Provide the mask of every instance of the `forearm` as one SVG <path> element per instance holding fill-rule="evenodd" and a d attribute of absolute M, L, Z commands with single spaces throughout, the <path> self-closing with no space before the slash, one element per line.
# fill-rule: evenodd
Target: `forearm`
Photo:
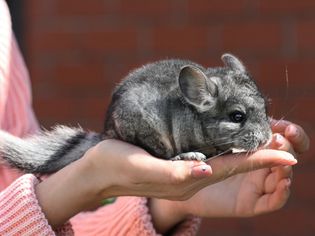
<path fill-rule="evenodd" d="M 49 223 L 53 228 L 57 228 L 62 225 L 75 215 L 84 210 L 99 206 L 102 198 L 93 188 L 88 177 L 88 169 L 81 159 L 77 162 L 73 163 L 56 173 L 47 178 L 36 186 L 36 195 L 44 213 Z"/>
<path fill-rule="evenodd" d="M 151 198 L 148 203 L 150 213 L 152 217 L 152 221 L 155 228 L 158 233 L 164 234 L 172 230 L 180 223 L 186 220 L 189 216 L 189 214 L 185 213 L 185 209 L 183 206 L 182 202 L 173 201 L 161 199 Z"/>
<path fill-rule="evenodd" d="M 169 201 L 165 200 L 152 198 L 149 202 L 149 206 L 150 212 L 152 216 L 152 221 L 157 232 L 163 234 L 164 234 L 170 230 L 176 225 L 183 220 L 184 220 L 185 216 L 186 215 L 182 214 L 176 210 L 172 210 L 172 204 L 169 204 Z"/>

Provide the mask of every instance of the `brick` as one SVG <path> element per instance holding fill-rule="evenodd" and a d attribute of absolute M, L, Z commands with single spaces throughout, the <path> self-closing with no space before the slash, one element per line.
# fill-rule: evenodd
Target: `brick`
<path fill-rule="evenodd" d="M 78 105 L 76 111 L 75 115 L 79 117 L 87 119 L 87 120 L 91 118 L 97 118 L 103 121 L 105 116 L 105 112 L 110 101 L 110 97 L 105 95 L 103 96 L 97 96 L 81 97 L 76 99 L 77 105 Z"/>
<path fill-rule="evenodd" d="M 310 203 L 315 204 L 315 189 L 310 187 L 309 185 L 311 180 L 315 179 L 315 174 L 313 170 L 315 167 L 315 163 L 314 161 L 311 165 L 308 161 L 308 164 L 307 162 L 308 168 L 304 170 L 302 169 L 301 171 L 300 167 L 300 163 L 298 165 L 295 169 L 294 174 L 292 189 L 292 196 L 296 202 L 306 203 Z M 306 161 L 302 158 L 299 158 L 299 162 L 304 162 Z M 311 151 L 314 153 L 314 150 Z M 304 190 L 307 189 L 307 191 Z"/>
<path fill-rule="evenodd" d="M 315 130 L 312 124 L 312 122 L 315 118 L 314 117 L 314 113 L 312 109 L 308 109 L 312 106 L 310 105 L 315 102 L 315 98 L 309 98 L 305 97 L 307 98 L 272 98 L 271 103 L 269 107 L 270 112 L 269 112 L 273 117 L 277 119 L 281 119 L 290 120 L 301 125 L 303 127 L 310 132 L 314 132 Z"/>
<path fill-rule="evenodd" d="M 39 52 L 45 51 L 48 52 L 52 51 L 56 52 L 57 51 L 71 50 L 80 48 L 80 42 L 81 40 L 77 34 L 69 32 L 55 31 L 48 31 L 47 29 L 47 32 L 34 32 L 31 36 L 30 34 L 29 39 L 32 43 L 33 44 L 29 45 L 29 50 L 36 50 L 37 54 Z"/>
<path fill-rule="evenodd" d="M 287 96 L 292 97 L 309 95 L 313 94 L 313 90 L 315 86 L 313 82 L 314 81 L 315 73 L 313 69 L 315 65 L 315 59 L 305 59 L 283 60 L 277 59 L 279 60 L 270 59 L 272 60 L 263 60 L 259 61 L 259 83 L 261 84 L 275 95 L 282 97 Z"/>
<path fill-rule="evenodd" d="M 172 8 L 171 1 L 156 1 L 152 2 L 152 1 L 141 0 L 133 1 L 125 0 L 121 0 L 119 6 L 118 10 L 120 15 L 126 17 L 124 16 L 141 17 L 147 17 L 149 16 L 151 18 L 155 17 L 164 18 L 170 15 Z"/>
<path fill-rule="evenodd" d="M 152 36 L 152 47 L 155 53 L 160 54 L 165 54 L 171 57 L 173 53 L 174 54 L 179 55 L 191 54 L 193 55 L 197 53 L 203 53 L 210 47 L 215 47 L 215 45 L 209 45 L 209 37 L 210 30 L 206 27 L 197 27 L 191 27 L 158 27 L 153 29 Z"/>
<path fill-rule="evenodd" d="M 44 98 L 38 99 L 34 99 L 34 106 L 37 114 L 41 117 L 49 117 L 53 118 L 57 121 L 58 120 L 62 120 L 62 119 L 71 117 L 73 115 L 75 100 L 62 97 L 63 98 L 53 97 L 55 98 L 45 99 Z"/>
<path fill-rule="evenodd" d="M 271 0 L 259 0 L 259 4 L 258 4 L 260 12 L 265 14 L 267 13 L 271 13 L 280 16 L 284 14 L 291 14 L 289 15 L 296 14 L 301 14 L 313 13 L 315 9 L 315 2 L 312 0 L 305 0 L 293 1 L 279 0 L 275 1 Z"/>
<path fill-rule="evenodd" d="M 305 20 L 303 21 L 299 21 L 297 24 L 297 39 L 298 49 L 299 51 L 309 53 L 310 51 L 314 53 L 315 30 L 314 32 L 315 22 L 315 20 Z"/>
<path fill-rule="evenodd" d="M 71 88 L 83 90 L 94 89 L 105 89 L 107 85 L 106 83 L 109 78 L 106 78 L 104 65 L 95 63 L 92 64 L 88 62 L 77 63 L 71 62 L 73 63 L 65 63 L 56 65 L 56 68 L 53 69 L 54 74 L 53 75 L 55 81 L 54 83 L 58 86 L 62 88 L 70 89 Z"/>
<path fill-rule="evenodd" d="M 189 13 L 196 17 L 201 16 L 205 16 L 212 17 L 213 15 L 218 16 L 225 16 L 238 15 L 242 13 L 246 10 L 246 8 L 248 1 L 244 0 L 238 0 L 227 2 L 219 0 L 214 0 L 210 1 L 206 0 L 188 0 L 187 3 L 187 7 L 188 13 Z"/>
<path fill-rule="evenodd" d="M 227 24 L 223 25 L 222 34 L 222 46 L 225 51 L 237 51 L 235 52 L 249 51 L 252 53 L 261 54 L 265 54 L 267 53 L 272 54 L 281 52 L 282 40 L 281 27 L 279 24 L 272 22 L 252 22 L 246 21 L 240 22 Z"/>
<path fill-rule="evenodd" d="M 88 50 L 97 51 L 103 53 L 108 51 L 113 53 L 120 52 L 130 53 L 131 51 L 134 52 L 138 49 L 139 45 L 138 44 L 138 35 L 136 29 L 128 28 L 114 28 L 110 29 L 105 29 L 101 31 L 92 31 L 86 32 L 81 34 L 80 37 L 82 37 L 82 45 L 81 45 L 84 50 Z"/>
<path fill-rule="evenodd" d="M 91 16 L 95 17 L 97 15 L 101 15 L 107 13 L 110 6 L 110 5 L 105 3 L 107 2 L 103 0 L 93 0 L 88 2 L 88 4 L 83 0 L 76 0 L 75 2 L 71 1 L 67 1 L 57 0 L 54 5 L 54 13 L 58 16 L 64 16 L 69 17 L 78 16 L 82 17 L 83 16 Z"/>
<path fill-rule="evenodd" d="M 225 236 L 232 235 L 240 236 L 247 235 L 269 235 L 273 236 L 286 235 L 290 236 L 301 235 L 305 236 L 312 235 L 315 229 L 315 225 L 313 224 L 312 211 L 313 210 L 305 208 L 308 205 L 296 205 L 290 199 L 288 204 L 282 209 L 276 212 L 252 218 L 242 218 L 244 219 L 236 218 L 232 219 L 226 218 L 204 220 L 199 235 L 202 236 L 210 235 L 208 234 L 215 235 Z"/>
<path fill-rule="evenodd" d="M 137 50 L 138 47 L 137 34 L 136 30 L 128 28 L 127 29 L 123 28 L 124 29 L 111 28 L 113 29 L 92 30 L 90 31 L 78 32 L 74 32 L 53 30 L 44 32 L 44 31 L 32 34 L 30 40 L 32 41 L 32 45 L 30 45 L 29 50 L 36 50 L 40 52 L 44 51 L 55 54 L 59 52 L 60 53 L 64 53 L 73 51 L 82 52 L 86 51 L 90 53 L 102 53 L 109 52 L 113 53 L 120 52 L 126 53 Z"/>
<path fill-rule="evenodd" d="M 315 98 L 313 97 L 303 97 L 299 98 L 295 98 L 294 101 L 294 102 L 296 105 L 294 113 L 295 114 L 295 118 L 303 118 L 303 120 L 314 121 L 315 119 L 315 114 L 313 109 L 309 109 L 315 104 Z"/>
<path fill-rule="evenodd" d="M 303 207 L 299 206 L 297 207 L 293 207 L 282 209 L 274 213 L 261 216 L 255 218 L 252 222 L 252 227 L 253 231 L 251 235 L 267 235 L 276 236 L 280 235 L 293 236 L 298 235 L 305 236 L 312 235 L 315 230 L 315 226 L 313 222 L 313 211 L 308 207 Z"/>
<path fill-rule="evenodd" d="M 53 1 L 46 1 L 34 0 L 30 0 L 26 3 L 28 4 L 23 4 L 23 8 L 25 8 L 25 13 L 22 18 L 26 20 L 22 23 L 26 25 L 28 30 L 33 29 L 37 25 L 44 21 L 51 16 L 51 13 Z"/>
<path fill-rule="evenodd" d="M 69 98 L 57 96 L 53 98 L 43 98 L 34 100 L 34 105 L 36 114 L 43 120 L 54 121 L 55 123 L 64 124 L 67 122 L 71 121 L 72 124 L 78 124 L 80 120 L 92 121 L 99 120 L 103 123 L 106 108 L 109 102 L 109 98 L 101 97 L 102 98 L 96 97 L 69 97 Z"/>
<path fill-rule="evenodd" d="M 235 219 L 225 218 L 212 218 L 210 219 L 204 219 L 202 222 L 200 229 L 198 233 L 198 236 L 205 236 L 212 235 L 217 236 L 215 235 L 226 236 L 231 235 L 238 236 L 245 235 L 237 232 L 241 232 L 245 233 L 246 232 L 241 222 Z"/>

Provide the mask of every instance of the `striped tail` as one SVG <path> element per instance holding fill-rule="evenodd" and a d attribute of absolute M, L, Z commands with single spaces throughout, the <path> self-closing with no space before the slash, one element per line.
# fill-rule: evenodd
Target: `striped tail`
<path fill-rule="evenodd" d="M 51 131 L 46 131 L 25 139 L 18 138 L 3 131 L 0 131 L 0 156 L 11 166 L 23 170 L 24 172 L 31 173 L 47 174 L 55 172 L 59 170 L 72 162 L 81 158 L 87 150 L 102 140 L 102 135 L 97 133 L 87 132 L 79 128 L 72 128 L 64 126 L 57 126 Z"/>

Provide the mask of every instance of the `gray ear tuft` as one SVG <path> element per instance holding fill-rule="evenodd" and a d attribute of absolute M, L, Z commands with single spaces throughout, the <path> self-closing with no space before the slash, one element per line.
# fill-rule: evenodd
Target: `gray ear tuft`
<path fill-rule="evenodd" d="M 246 71 L 246 69 L 242 62 L 237 58 L 231 54 L 225 53 L 227 54 L 223 54 L 221 58 L 225 65 L 226 66 L 235 71 L 244 72 Z"/>
<path fill-rule="evenodd" d="M 189 65 L 182 68 L 179 75 L 179 86 L 182 93 L 186 100 L 191 104 L 196 106 L 200 109 L 206 109 L 206 107 L 212 106 L 214 99 L 217 95 L 218 91 L 216 84 L 212 80 L 207 78 L 207 77 L 199 68 Z"/>

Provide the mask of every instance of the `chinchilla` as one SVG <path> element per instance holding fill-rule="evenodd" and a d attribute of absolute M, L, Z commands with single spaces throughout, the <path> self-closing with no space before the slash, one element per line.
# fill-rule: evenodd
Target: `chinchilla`
<path fill-rule="evenodd" d="M 0 154 L 11 166 L 19 168 L 26 172 L 44 174 L 55 172 L 72 162 L 82 157 L 88 149 L 105 139 L 119 139 L 141 147 L 154 156 L 160 158 L 174 160 L 204 160 L 212 156 L 229 152 L 235 149 L 247 151 L 255 151 L 260 147 L 266 145 L 271 138 L 270 122 L 266 110 L 266 101 L 254 81 L 241 61 L 230 53 L 222 55 L 223 67 L 213 67 L 205 68 L 198 64 L 187 60 L 172 59 L 159 61 L 145 65 L 129 73 L 126 77 L 117 87 L 113 93 L 105 120 L 104 129 L 102 133 L 87 132 L 82 129 L 63 126 L 57 126 L 53 130 L 40 133 L 24 139 L 18 138 L 2 131 L 0 133 Z"/>

